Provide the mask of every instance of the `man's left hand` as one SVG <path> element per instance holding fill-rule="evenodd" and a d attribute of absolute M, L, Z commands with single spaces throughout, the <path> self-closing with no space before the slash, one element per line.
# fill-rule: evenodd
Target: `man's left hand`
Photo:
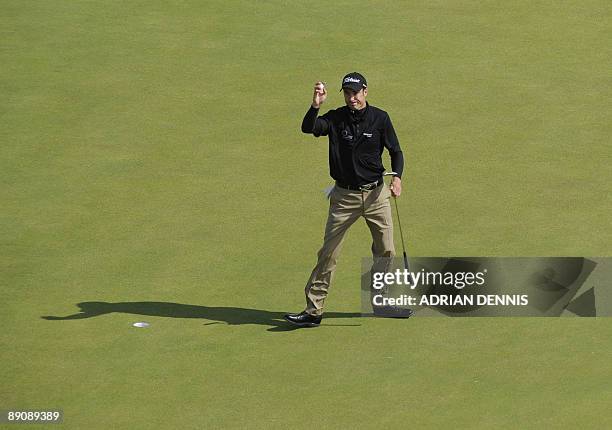
<path fill-rule="evenodd" d="M 392 181 L 390 185 L 390 189 L 393 197 L 399 197 L 401 193 L 402 188 L 401 183 L 401 178 L 397 177 L 394 176 Z"/>

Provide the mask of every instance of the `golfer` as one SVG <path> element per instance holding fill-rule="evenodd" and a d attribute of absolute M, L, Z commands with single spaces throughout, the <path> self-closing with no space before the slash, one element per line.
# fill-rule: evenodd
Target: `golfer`
<path fill-rule="evenodd" d="M 371 232 L 373 257 L 389 261 L 395 255 L 390 200 L 390 196 L 399 197 L 402 190 L 403 155 L 389 115 L 384 111 L 371 105 L 366 101 L 368 89 L 365 77 L 358 72 L 346 74 L 342 81 L 342 88 L 346 105 L 318 116 L 319 110 L 327 97 L 327 89 L 322 82 L 315 83 L 312 105 L 304 117 L 301 128 L 304 133 L 312 133 L 315 137 L 328 136 L 330 176 L 336 181 L 330 196 L 330 204 L 322 248 L 318 251 L 318 260 L 305 287 L 306 307 L 300 314 L 285 314 L 285 320 L 302 327 L 318 326 L 322 320 L 323 308 L 345 234 L 351 225 L 360 217 L 364 218 Z M 392 170 L 397 174 L 393 177 L 390 187 L 385 186 L 383 180 L 384 168 L 381 157 L 385 147 L 391 156 Z"/>

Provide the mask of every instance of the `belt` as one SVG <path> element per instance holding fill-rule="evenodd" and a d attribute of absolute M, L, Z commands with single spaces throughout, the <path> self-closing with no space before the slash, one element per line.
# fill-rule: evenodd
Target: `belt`
<path fill-rule="evenodd" d="M 352 185 L 344 184 L 338 181 L 336 181 L 336 185 L 341 188 L 357 191 L 370 191 L 374 189 L 383 184 L 383 180 L 382 178 L 374 182 L 362 185 Z"/>

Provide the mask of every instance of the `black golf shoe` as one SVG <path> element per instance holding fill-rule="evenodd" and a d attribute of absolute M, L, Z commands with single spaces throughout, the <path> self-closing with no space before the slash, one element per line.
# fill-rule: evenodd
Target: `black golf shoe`
<path fill-rule="evenodd" d="M 316 327 L 320 325 L 323 316 L 317 316 L 309 314 L 304 311 L 298 314 L 285 314 L 284 319 L 293 324 L 300 327 Z"/>

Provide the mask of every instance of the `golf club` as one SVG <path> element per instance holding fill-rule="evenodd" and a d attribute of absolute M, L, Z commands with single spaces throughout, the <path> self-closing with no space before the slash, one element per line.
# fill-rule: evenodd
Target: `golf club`
<path fill-rule="evenodd" d="M 393 201 L 394 199 L 398 223 L 400 231 L 400 235 L 402 246 L 403 252 L 403 256 L 405 268 L 408 272 L 410 272 L 407 255 L 404 241 L 403 234 L 400 217 L 398 207 L 397 201 L 395 196 L 393 196 Z M 383 176 L 392 176 L 398 174 L 395 172 L 387 172 L 389 173 L 384 173 Z"/>

